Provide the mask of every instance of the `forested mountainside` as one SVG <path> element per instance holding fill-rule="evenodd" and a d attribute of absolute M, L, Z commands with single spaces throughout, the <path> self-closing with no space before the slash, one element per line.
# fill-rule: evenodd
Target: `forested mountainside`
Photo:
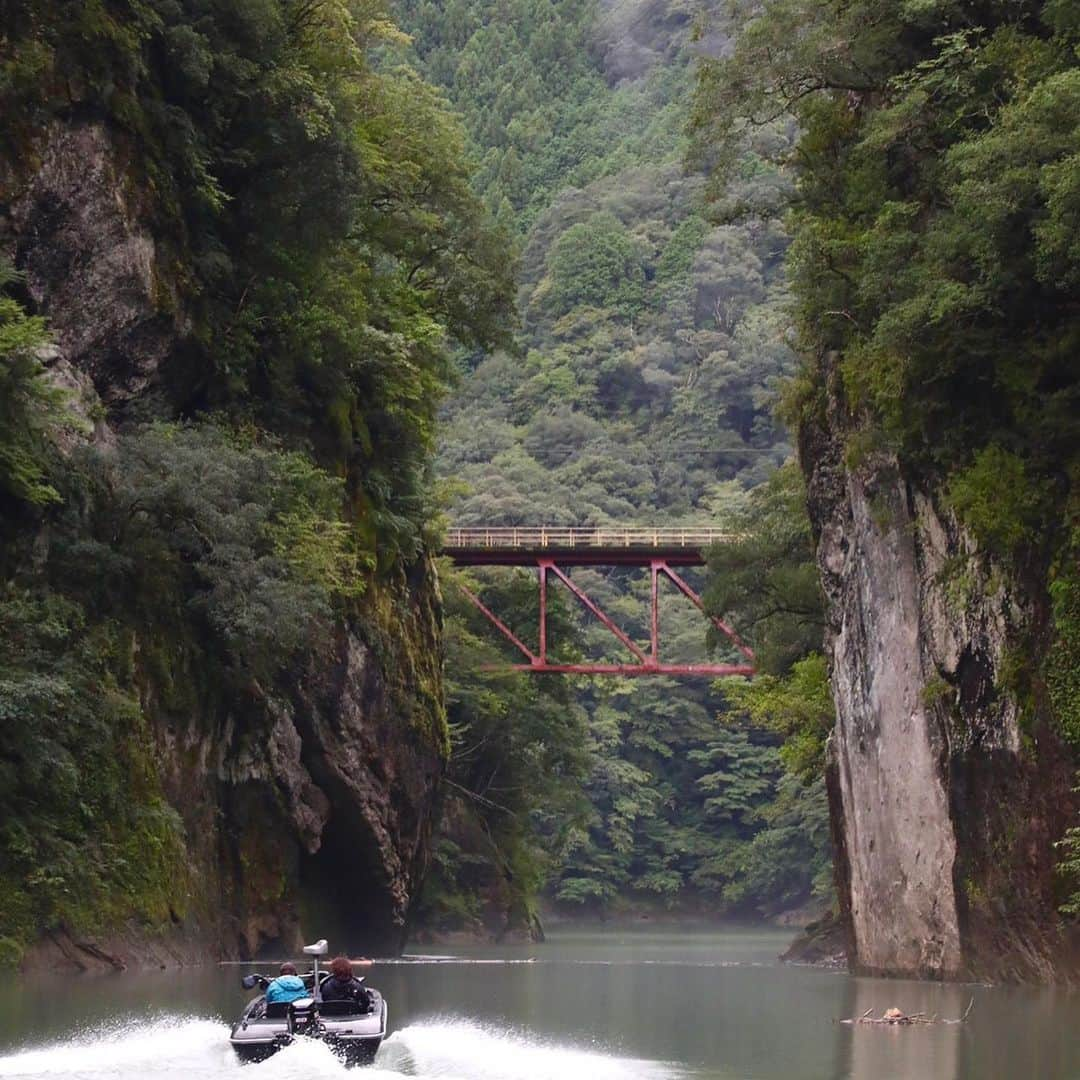
<path fill-rule="evenodd" d="M 795 368 L 786 337 L 785 232 L 773 214 L 721 226 L 706 219 L 704 172 L 686 170 L 684 133 L 693 85 L 692 9 L 674 2 L 618 3 L 457 0 L 447 4 L 401 1 L 398 21 L 414 40 L 405 55 L 443 88 L 462 117 L 478 165 L 477 188 L 494 216 L 519 238 L 519 325 L 515 349 L 461 354 L 461 380 L 445 411 L 438 458 L 450 518 L 457 524 L 669 524 L 731 520 L 749 512 L 744 494 L 767 479 L 791 451 L 770 410 L 778 379 Z M 454 738 L 447 819 L 425 905 L 430 928 L 535 929 L 531 907 L 540 888 L 568 914 L 619 912 L 635 905 L 722 914 L 769 915 L 830 894 L 826 808 L 820 777 L 805 783 L 783 764 L 773 728 L 747 725 L 710 686 L 655 679 L 560 682 L 479 673 L 481 664 L 509 658 L 491 629 L 460 596 L 447 567 L 448 707 Z M 575 580 L 634 637 L 648 640 L 648 585 L 639 573 L 574 570 Z M 727 190 L 733 202 L 775 208 L 786 184 L 762 151 L 791 137 L 782 126 L 764 134 Z M 535 575 L 473 574 L 470 584 L 527 639 L 535 622 Z M 662 622 L 666 658 L 703 660 L 707 623 L 684 599 L 665 598 Z M 564 654 L 624 659 L 618 643 L 566 600 L 553 639 Z M 812 557 L 807 524 L 802 561 Z"/>
<path fill-rule="evenodd" d="M 1074 976 L 1080 965 L 1080 802 L 1077 797 L 1080 573 L 1077 521 L 1080 433 L 1077 285 L 1080 280 L 1080 13 L 1072 3 L 814 3 L 768 0 L 745 10 L 727 56 L 704 64 L 694 113 L 700 149 L 720 166 L 741 161 L 748 134 L 783 113 L 797 120 L 800 134 L 788 167 L 797 178 L 788 263 L 796 307 L 800 371 L 787 393 L 786 413 L 795 426 L 826 605 L 826 645 L 837 715 L 828 767 L 831 809 L 837 835 L 840 900 L 858 970 L 946 977 L 1035 978 Z"/>
<path fill-rule="evenodd" d="M 424 541 L 435 414 L 448 371 L 448 346 L 489 347 L 504 339 L 513 286 L 503 258 L 506 242 L 473 192 L 460 129 L 434 91 L 409 69 L 375 70 L 367 54 L 401 36 L 377 4 L 150 0 L 37 0 L 0 6 L 0 960 L 95 966 L 214 950 L 229 956 L 297 943 L 301 901 L 318 896 L 320 919 L 342 924 L 360 895 L 364 912 L 337 941 L 352 948 L 397 948 L 428 856 L 435 795 L 447 752 L 439 594 Z"/>

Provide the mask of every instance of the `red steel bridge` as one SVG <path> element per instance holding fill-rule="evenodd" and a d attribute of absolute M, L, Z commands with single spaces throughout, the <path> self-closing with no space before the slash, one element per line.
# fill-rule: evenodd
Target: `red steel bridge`
<path fill-rule="evenodd" d="M 528 662 L 511 665 L 512 669 L 535 673 L 609 675 L 751 676 L 754 672 L 752 651 L 729 624 L 715 617 L 712 621 L 746 659 L 746 664 L 667 664 L 660 659 L 659 595 L 660 578 L 667 578 L 704 613 L 703 601 L 674 568 L 704 564 L 704 551 L 712 545 L 734 539 L 731 533 L 707 528 L 570 528 L 541 526 L 537 527 L 450 528 L 442 550 L 459 566 L 526 566 L 538 569 L 539 593 L 538 651 L 534 653 L 471 591 L 463 587 L 465 596 L 523 655 Z M 603 624 L 634 658 L 634 663 L 551 663 L 548 658 L 547 623 L 547 591 L 551 576 L 561 582 Z M 610 619 L 564 570 L 574 566 L 623 566 L 649 568 L 651 576 L 651 611 L 649 648 L 647 652 Z"/>

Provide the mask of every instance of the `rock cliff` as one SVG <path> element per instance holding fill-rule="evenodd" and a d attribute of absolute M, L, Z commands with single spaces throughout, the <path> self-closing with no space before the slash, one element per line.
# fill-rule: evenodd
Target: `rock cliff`
<path fill-rule="evenodd" d="M 441 606 L 433 565 L 425 558 L 376 582 L 337 627 L 332 646 L 272 689 L 253 684 L 239 694 L 212 693 L 198 667 L 198 651 L 173 642 L 163 671 L 161 642 L 135 639 L 131 644 L 134 672 L 156 757 L 156 784 L 184 821 L 186 873 L 177 876 L 170 928 L 149 935 L 132 926 L 105 927 L 93 935 L 60 929 L 29 954 L 26 963 L 92 968 L 142 962 L 167 963 L 208 955 L 241 956 L 294 947 L 302 935 L 333 937 L 335 946 L 374 951 L 400 949 L 413 897 L 427 858 L 434 803 L 445 754 L 441 661 Z M 98 443 L 107 447 L 126 423 L 162 415 L 164 387 L 191 331 L 172 255 L 157 239 L 151 196 L 134 181 L 125 144 L 102 122 L 91 120 L 54 122 L 20 163 L 20 173 L 0 165 L 0 249 L 22 271 L 27 304 L 47 318 L 55 343 L 46 360 L 56 381 L 78 391 L 77 402 Z"/>
<path fill-rule="evenodd" d="M 826 414 L 802 430 L 800 448 L 827 607 L 826 639 L 837 719 L 830 747 L 829 788 L 838 858 L 838 885 L 853 967 L 860 972 L 940 978 L 1052 979 L 1076 972 L 1077 939 L 1056 914 L 1053 841 L 1060 837 L 1075 810 L 1070 760 L 1037 693 L 1030 700 L 1015 691 L 1011 674 L 1017 663 L 1034 663 L 1046 616 L 1045 592 L 983 556 L 936 497 L 932 480 L 912 474 L 890 453 L 868 451 L 855 462 L 843 449 L 857 427 L 835 378 L 830 382 Z"/>

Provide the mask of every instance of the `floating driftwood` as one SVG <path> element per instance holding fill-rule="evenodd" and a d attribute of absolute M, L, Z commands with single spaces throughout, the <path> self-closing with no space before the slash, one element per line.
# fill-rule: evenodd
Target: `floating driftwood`
<path fill-rule="evenodd" d="M 873 1016 L 874 1009 L 870 1008 L 860 1017 L 842 1019 L 838 1022 L 845 1024 L 869 1024 L 898 1026 L 922 1024 L 959 1024 L 966 1021 L 974 1005 L 973 997 L 960 1018 L 939 1018 L 936 1013 L 930 1016 L 922 1012 L 910 1014 L 906 1014 L 896 1007 L 889 1008 L 879 1017 Z"/>

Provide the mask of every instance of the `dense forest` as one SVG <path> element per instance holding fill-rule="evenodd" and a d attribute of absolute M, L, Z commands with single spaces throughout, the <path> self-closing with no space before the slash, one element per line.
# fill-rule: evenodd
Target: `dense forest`
<path fill-rule="evenodd" d="M 793 371 L 783 260 L 789 239 L 774 213 L 787 185 L 763 150 L 791 138 L 781 124 L 746 154 L 742 173 L 728 188 L 732 201 L 756 203 L 758 214 L 732 225 L 710 221 L 704 170 L 685 166 L 695 44 L 689 12 L 678 4 L 468 3 L 402 3 L 398 18 L 413 40 L 407 56 L 445 90 L 462 117 L 479 168 L 476 187 L 490 210 L 519 240 L 519 327 L 512 350 L 459 353 L 460 379 L 442 419 L 437 467 L 454 524 L 668 524 L 722 521 L 741 532 L 765 512 L 775 533 L 772 541 L 808 584 L 810 654 L 821 622 L 806 514 L 798 507 L 797 474 L 764 484 L 791 451 L 771 411 L 779 380 Z M 448 817 L 423 916 L 429 926 L 506 928 L 528 927 L 538 889 L 566 915 L 673 909 L 701 914 L 771 915 L 831 895 L 827 819 L 820 773 L 779 751 L 787 720 L 761 711 L 748 724 L 746 694 L 668 680 L 578 680 L 569 686 L 476 674 L 481 662 L 507 658 L 482 619 L 455 594 L 453 570 L 443 569 L 449 624 L 448 702 L 454 740 Z M 648 638 L 648 585 L 639 573 L 575 570 L 575 580 L 635 638 Z M 475 573 L 469 584 L 525 635 L 534 621 L 536 576 Z M 674 595 L 663 602 L 663 639 L 668 658 L 689 661 L 705 657 L 707 620 Z M 621 646 L 564 595 L 565 630 L 551 635 L 565 655 L 622 660 Z M 758 545 L 749 542 L 717 555 L 717 575 L 747 597 Z M 738 604 L 752 639 L 759 612 L 732 592 L 713 596 L 720 611 Z M 782 677 L 805 653 L 766 649 L 765 670 Z M 822 664 L 812 661 L 817 705 L 828 715 Z"/>
<path fill-rule="evenodd" d="M 879 962 L 885 970 L 978 971 L 979 956 L 1008 957 L 993 898 L 1010 894 L 1054 966 L 1059 912 L 1076 910 L 1077 837 L 1068 780 L 1075 765 L 1075 315 L 1070 298 L 1076 213 L 1075 23 L 1066 4 L 855 6 L 795 2 L 689 12 L 678 4 L 402 5 L 417 62 L 463 115 L 487 206 L 522 239 L 516 351 L 460 354 L 461 383 L 448 408 L 439 457 L 451 518 L 463 524 L 725 521 L 748 539 L 711 555 L 708 602 L 750 634 L 763 672 L 753 685 L 695 689 L 611 683 L 573 688 L 590 758 L 557 763 L 568 794 L 585 775 L 584 818 L 532 812 L 535 881 L 560 905 L 614 912 L 650 897 L 668 906 L 761 914 L 829 890 L 821 777 L 830 767 L 844 919 L 855 872 L 888 909 L 873 829 L 897 852 L 899 876 L 938 873 L 907 867 L 901 821 L 871 822 L 860 839 L 855 789 L 885 765 L 848 758 L 908 696 L 927 718 L 928 775 L 913 769 L 896 805 L 938 789 L 943 864 L 955 890 L 957 952 L 907 960 L 888 943 Z M 883 706 L 868 687 L 887 674 L 889 642 L 868 640 L 844 656 L 846 621 L 856 608 L 903 603 L 851 594 L 889 530 L 915 540 L 920 657 L 910 688 Z M 532 801 L 526 788 L 498 784 L 502 753 L 483 740 L 464 685 L 450 707 L 470 756 L 459 761 L 460 816 L 486 822 L 466 851 L 521 851 Z M 581 571 L 583 584 L 641 638 L 646 634 L 640 582 Z M 856 537 L 837 477 L 865 484 L 869 537 L 864 564 L 838 571 Z M 435 902 L 476 918 L 483 871 L 435 882 Z M 566 647 L 614 659 L 606 633 L 574 616 L 579 630 Z M 664 613 L 680 655 L 694 655 L 701 633 L 685 612 Z M 790 452 L 775 409 L 798 441 L 801 469 L 779 465 Z M 826 755 L 833 718 L 830 670 L 845 722 Z M 482 582 L 507 612 L 510 598 L 494 579 Z M 1016 869 L 1024 842 L 1040 854 L 1023 872 Z M 519 581 L 521 626 L 528 626 L 528 584 Z M 471 799 L 521 795 L 500 809 Z M 931 913 L 912 933 L 936 939 Z M 463 853 L 452 828 L 445 849 Z"/>

